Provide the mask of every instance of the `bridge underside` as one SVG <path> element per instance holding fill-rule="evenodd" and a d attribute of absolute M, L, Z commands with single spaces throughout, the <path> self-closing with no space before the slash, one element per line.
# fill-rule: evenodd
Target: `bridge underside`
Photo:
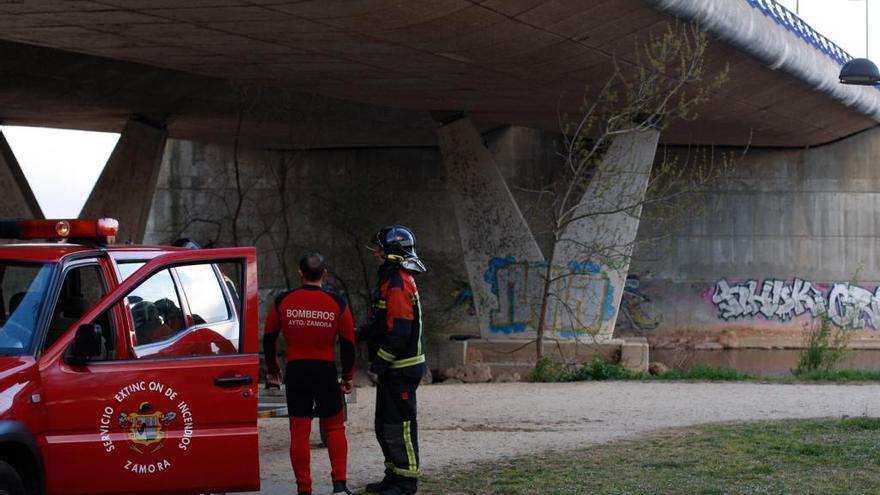
<path fill-rule="evenodd" d="M 596 88 L 608 79 L 612 54 L 624 65 L 634 63 L 635 43 L 664 28 L 673 18 L 638 0 L 568 0 L 560 1 L 442 0 L 428 4 L 378 0 L 356 1 L 198 0 L 181 9 L 179 2 L 119 0 L 47 0 L 0 5 L 0 95 L 0 118 L 4 123 L 119 131 L 132 113 L 167 121 L 170 137 L 209 142 L 232 142 L 239 128 L 242 145 L 276 148 L 436 145 L 436 126 L 429 111 L 466 111 L 482 131 L 505 123 L 557 131 L 559 110 L 571 113 L 582 99 L 585 87 Z M 876 125 L 875 121 L 724 43 L 713 40 L 708 57 L 710 71 L 729 63 L 731 81 L 701 111 L 698 121 L 674 124 L 660 137 L 663 143 L 802 147 L 829 142 Z"/>

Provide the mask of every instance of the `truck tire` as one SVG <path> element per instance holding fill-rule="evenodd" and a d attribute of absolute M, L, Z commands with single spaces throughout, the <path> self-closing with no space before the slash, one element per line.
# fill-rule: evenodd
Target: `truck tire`
<path fill-rule="evenodd" d="M 0 461 L 0 495 L 26 495 L 24 485 L 22 480 L 18 473 L 6 462 Z"/>

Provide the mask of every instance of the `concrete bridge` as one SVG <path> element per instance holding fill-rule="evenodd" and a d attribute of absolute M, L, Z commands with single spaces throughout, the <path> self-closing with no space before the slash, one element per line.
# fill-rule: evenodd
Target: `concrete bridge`
<path fill-rule="evenodd" d="M 603 303 L 578 309 L 595 321 L 600 342 L 622 335 L 646 336 L 659 344 L 737 347 L 797 345 L 801 325 L 825 310 L 864 345 L 871 345 L 880 326 L 880 273 L 874 244 L 879 230 L 880 174 L 872 164 L 879 153 L 880 90 L 839 86 L 836 73 L 849 55 L 772 0 L 522 0 L 362 1 L 201 0 L 187 3 L 120 0 L 47 0 L 0 3 L 0 121 L 9 125 L 35 125 L 122 132 L 121 138 L 81 216 L 114 215 L 122 220 L 124 240 L 166 242 L 183 234 L 217 244 L 256 244 L 261 250 L 261 283 L 267 292 L 290 283 L 292 257 L 307 246 L 329 253 L 342 286 L 361 311 L 370 277 L 362 240 L 379 225 L 395 221 L 413 225 L 433 274 L 423 284 L 434 334 L 475 333 L 490 341 L 531 339 L 535 320 L 522 294 L 530 292 L 529 265 L 549 257 L 530 185 L 545 182 L 559 136 L 558 109 L 577 108 L 586 88 L 599 88 L 609 76 L 613 60 L 634 67 L 637 45 L 676 19 L 698 24 L 711 35 L 707 70 L 729 66 L 730 82 L 699 110 L 701 119 L 673 124 L 663 131 L 621 136 L 605 163 L 639 172 L 642 190 L 658 148 L 685 157 L 691 145 L 709 145 L 738 152 L 750 146 L 733 177 L 711 194 L 707 216 L 697 216 L 680 232 L 640 253 L 637 241 L 631 265 L 614 273 L 601 267 L 582 284 L 582 291 L 602 294 Z M 0 139 L 6 215 L 41 215 L 8 146 Z M 620 231 L 628 242 L 651 236 L 653 225 L 635 222 Z M 608 225 L 590 224 L 578 231 L 584 243 Z M 559 253 L 566 262 L 590 262 Z M 571 336 L 554 328 L 562 341 Z M 459 115 L 453 122 L 437 115 Z"/>

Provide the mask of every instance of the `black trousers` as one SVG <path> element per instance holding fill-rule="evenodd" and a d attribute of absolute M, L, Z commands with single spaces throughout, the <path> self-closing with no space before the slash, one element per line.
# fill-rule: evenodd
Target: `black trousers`
<path fill-rule="evenodd" d="M 289 416 L 296 417 L 316 417 L 327 418 L 336 416 L 343 407 L 343 398 L 340 390 L 335 362 L 314 360 L 295 360 L 287 363 L 285 381 Z"/>
<path fill-rule="evenodd" d="M 417 402 L 416 391 L 421 380 L 404 376 L 393 370 L 382 375 L 377 388 L 375 419 L 375 434 L 385 457 L 386 475 L 390 475 L 405 484 L 415 485 L 419 474 L 419 455 L 417 417 Z"/>

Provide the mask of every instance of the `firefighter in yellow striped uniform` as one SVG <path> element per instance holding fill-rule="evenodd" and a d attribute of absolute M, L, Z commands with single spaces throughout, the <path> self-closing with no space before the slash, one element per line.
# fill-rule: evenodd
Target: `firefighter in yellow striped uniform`
<path fill-rule="evenodd" d="M 421 306 L 414 276 L 427 270 L 415 253 L 415 234 L 408 228 L 398 224 L 382 228 L 376 235 L 374 255 L 381 264 L 379 271 L 379 287 L 374 296 L 370 322 L 358 329 L 358 339 L 367 341 L 371 364 L 370 370 L 378 382 L 375 419 L 375 431 L 385 459 L 385 475 L 382 481 L 367 485 L 367 492 L 385 495 L 411 495 L 416 493 L 419 471 L 419 458 L 416 390 L 426 371 L 425 356 L 425 337 L 422 324 Z"/>

